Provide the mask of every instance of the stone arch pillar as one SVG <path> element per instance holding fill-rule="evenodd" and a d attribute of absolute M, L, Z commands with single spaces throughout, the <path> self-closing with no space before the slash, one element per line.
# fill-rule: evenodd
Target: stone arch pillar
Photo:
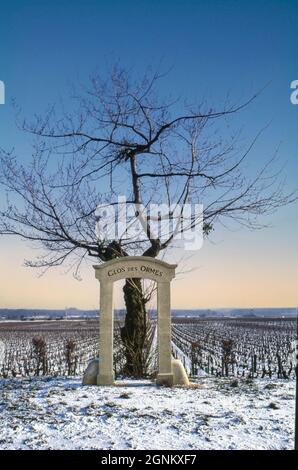
<path fill-rule="evenodd" d="M 97 385 L 109 385 L 114 383 L 113 356 L 113 341 L 114 325 L 113 302 L 113 291 L 114 283 L 103 280 L 100 283 L 100 307 L 99 348 L 100 370 L 97 380 Z"/>
<path fill-rule="evenodd" d="M 170 298 L 170 281 L 158 282 L 157 289 L 157 306 L 158 322 L 157 326 L 158 340 L 158 369 L 157 384 L 163 385 L 173 385 L 173 376 L 171 360 L 172 356 L 171 351 L 171 321 Z"/>
<path fill-rule="evenodd" d="M 173 385 L 173 375 L 171 359 L 171 337 L 170 282 L 175 276 L 175 271 L 176 265 L 172 265 L 149 257 L 126 257 L 113 260 L 94 266 L 96 277 L 100 282 L 100 320 L 99 343 L 99 372 L 97 380 L 97 385 L 112 385 L 114 382 L 113 359 L 113 325 L 114 321 L 113 308 L 113 285 L 115 281 L 128 278 L 142 278 L 157 281 L 158 348 L 158 367 L 157 384 L 164 385 Z"/>

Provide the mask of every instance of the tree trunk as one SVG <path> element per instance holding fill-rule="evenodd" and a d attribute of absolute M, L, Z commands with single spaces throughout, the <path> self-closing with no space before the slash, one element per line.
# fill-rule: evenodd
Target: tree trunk
<path fill-rule="evenodd" d="M 147 371 L 146 361 L 147 355 L 145 351 L 148 346 L 147 316 L 145 304 L 146 304 L 143 294 L 141 280 L 142 279 L 136 278 L 127 279 L 123 288 L 125 305 L 126 305 L 126 314 L 124 327 L 121 330 L 121 336 L 125 350 L 126 363 L 124 372 L 129 375 L 139 377 L 146 375 Z"/>

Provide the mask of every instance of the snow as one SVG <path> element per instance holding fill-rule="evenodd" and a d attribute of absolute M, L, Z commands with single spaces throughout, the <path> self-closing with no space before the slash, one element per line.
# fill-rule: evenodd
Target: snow
<path fill-rule="evenodd" d="M 294 381 L 257 379 L 252 381 L 217 378 L 199 378 L 192 388 L 169 388 L 157 387 L 149 381 L 133 381 L 118 382 L 116 387 L 103 387 L 81 386 L 81 378 L 50 377 L 46 378 L 0 379 L 0 414 L 1 418 L 0 449 L 154 449 L 289 449 L 293 448 L 294 410 Z"/>

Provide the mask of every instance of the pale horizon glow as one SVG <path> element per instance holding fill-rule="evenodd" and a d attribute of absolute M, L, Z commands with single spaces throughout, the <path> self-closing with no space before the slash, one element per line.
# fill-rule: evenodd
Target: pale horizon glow
<path fill-rule="evenodd" d="M 254 232 L 246 231 L 231 232 L 226 230 L 213 237 L 212 242 L 205 241 L 202 249 L 193 254 L 187 253 L 178 265 L 176 278 L 172 283 L 172 309 L 229 308 L 261 308 L 296 307 L 298 303 L 298 287 L 297 282 L 298 256 L 289 249 L 296 235 L 294 230 L 292 241 L 288 239 L 288 243 L 282 243 L 278 238 L 279 231 L 275 227 Z M 81 309 L 97 309 L 99 305 L 99 283 L 95 278 L 91 263 L 82 270 L 82 282 L 74 279 L 71 272 L 67 274 L 63 268 L 53 270 L 38 278 L 37 270 L 22 266 L 23 259 L 36 256 L 36 252 L 29 248 L 27 243 L 10 239 L 5 243 L 0 239 L 0 254 L 1 264 L 6 267 L 0 270 L 0 308 L 20 308 L 61 309 L 73 307 Z M 124 307 L 121 283 L 115 283 L 114 307 L 119 309 Z M 287 209 L 287 216 L 297 217 L 294 206 L 291 210 Z M 173 253 L 170 261 L 173 262 Z"/>

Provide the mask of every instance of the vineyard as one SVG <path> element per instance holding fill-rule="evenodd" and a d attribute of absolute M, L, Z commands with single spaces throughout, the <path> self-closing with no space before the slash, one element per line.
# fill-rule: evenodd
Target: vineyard
<path fill-rule="evenodd" d="M 89 361 L 97 355 L 98 343 L 98 321 L 71 321 L 67 322 L 55 321 L 47 322 L 30 322 L 0 323 L 0 339 L 5 345 L 4 357 L 0 366 L 0 375 L 5 378 L 10 377 L 20 377 L 44 375 L 71 375 L 82 374 Z"/>
<path fill-rule="evenodd" d="M 223 318 L 174 318 L 172 326 L 172 354 L 182 360 L 190 375 L 195 376 L 205 374 L 218 377 L 275 378 L 292 379 L 296 374 L 292 363 L 291 346 L 295 333 L 295 320 L 287 318 L 269 319 L 259 318 L 237 318 L 233 319 Z M 52 321 L 37 322 L 0 322 L 0 340 L 4 345 L 4 353 L 0 365 L 0 376 L 7 378 L 45 375 L 60 376 L 82 375 L 89 361 L 98 355 L 98 320 Z M 120 342 L 119 325 L 115 328 L 114 343 L 114 364 L 116 376 L 120 371 L 123 359 Z M 156 335 L 152 335 L 153 347 L 156 348 Z"/>
<path fill-rule="evenodd" d="M 292 360 L 292 342 L 295 336 L 296 326 L 296 321 L 290 318 L 266 319 L 262 318 L 204 319 L 187 318 L 185 319 L 176 319 L 172 328 L 173 354 L 182 360 L 191 374 L 195 376 L 201 371 L 214 376 L 230 376 L 252 378 L 265 378 L 263 377 L 290 379 L 295 377 L 295 370 Z"/>

